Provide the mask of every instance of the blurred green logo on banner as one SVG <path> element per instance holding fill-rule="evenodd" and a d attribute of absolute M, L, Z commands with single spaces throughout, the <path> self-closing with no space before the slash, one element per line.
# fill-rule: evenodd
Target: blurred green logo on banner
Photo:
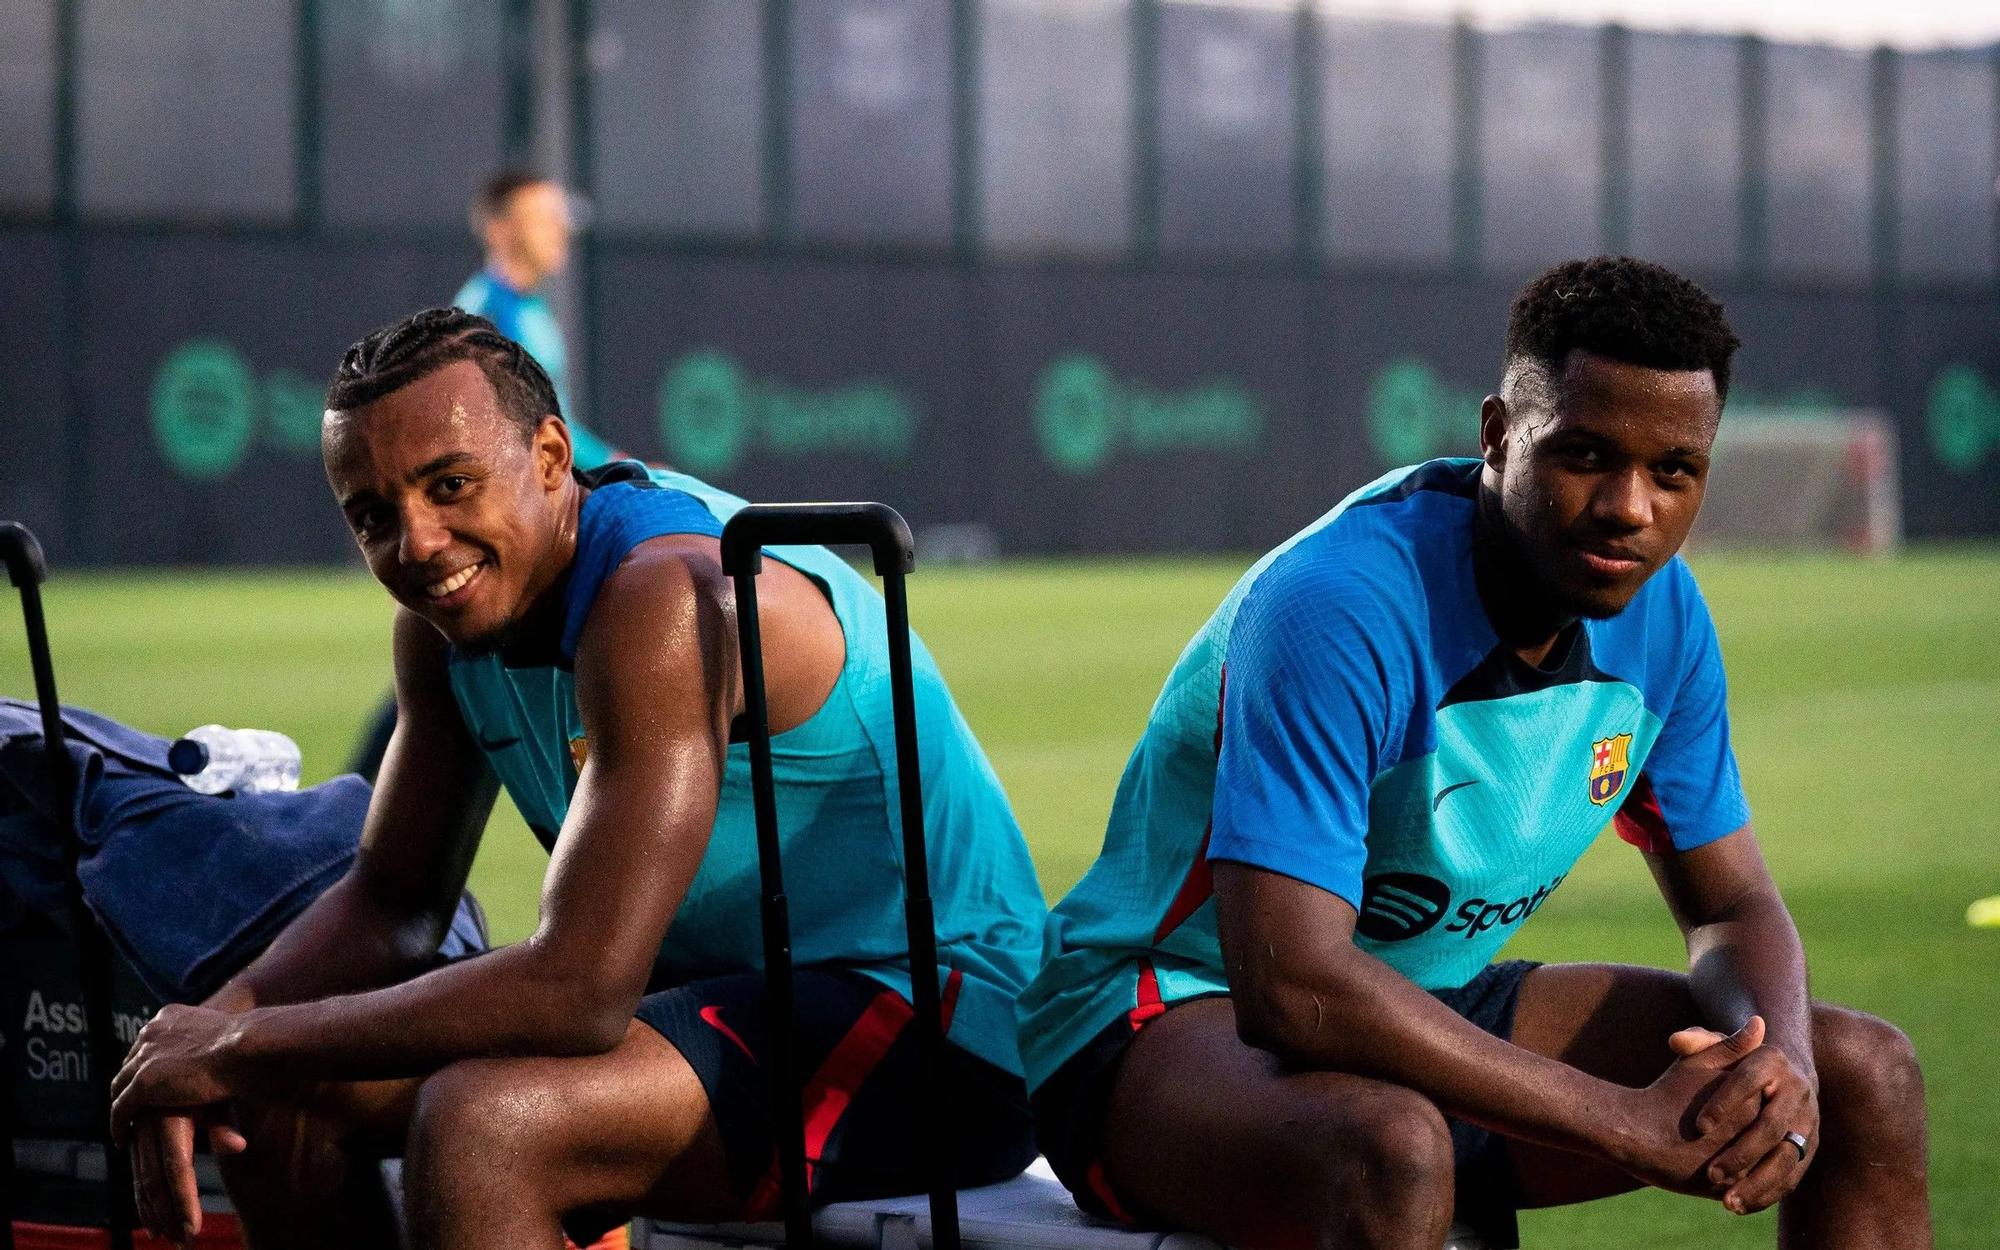
<path fill-rule="evenodd" d="M 1116 401 L 1116 381 L 1100 361 L 1088 355 L 1073 355 L 1056 361 L 1043 372 L 1035 409 L 1036 427 L 1045 456 L 1055 466 L 1074 475 L 1093 471 L 1109 453 L 1113 438 L 1112 411 Z"/>
<path fill-rule="evenodd" d="M 255 445 L 266 445 L 293 460 L 319 460 L 324 391 L 320 384 L 291 369 L 276 368 L 260 377 L 237 347 L 220 338 L 204 337 L 182 342 L 163 358 L 154 375 L 150 400 L 151 426 L 157 448 L 170 467 L 181 477 L 203 482 L 229 475 L 241 466 Z"/>
<path fill-rule="evenodd" d="M 1485 393 L 1479 388 L 1454 385 L 1441 377 L 1426 361 L 1408 356 L 1394 361 L 1377 372 L 1369 386 L 1366 420 L 1372 446 L 1385 467 L 1402 466 L 1445 455 L 1476 453 L 1479 408 Z"/>
<path fill-rule="evenodd" d="M 168 354 L 156 372 L 151 392 L 151 426 L 158 450 L 180 476 L 198 480 L 214 479 L 232 472 L 246 455 L 252 439 L 256 413 L 256 379 L 250 366 L 232 345 L 219 339 L 203 338 L 187 341 Z"/>
<path fill-rule="evenodd" d="M 266 433 L 273 444 L 294 456 L 318 458 L 320 454 L 320 437 L 325 395 L 324 386 L 289 369 L 278 368 L 265 375 L 262 387 L 266 420 Z"/>
<path fill-rule="evenodd" d="M 787 458 L 820 453 L 859 454 L 894 463 L 908 457 L 918 421 L 916 402 L 892 384 L 870 380 L 824 389 L 807 389 L 773 378 L 755 378 L 722 351 L 702 350 L 683 355 L 666 370 L 658 389 L 658 428 L 668 458 L 677 466 L 699 474 L 729 471 L 754 451 Z"/>
<path fill-rule="evenodd" d="M 1261 400 L 1235 379 L 1218 379 L 1180 392 L 1155 392 L 1117 378 L 1100 359 L 1088 354 L 1076 353 L 1056 359 L 1043 370 L 1038 384 L 1033 416 L 1037 437 L 1045 459 L 1062 472 L 1079 476 L 1097 471 L 1121 448 L 1141 455 L 1172 450 L 1204 450 L 1251 454 L 1261 446 L 1266 420 Z"/>
<path fill-rule="evenodd" d="M 1927 398 L 1927 423 L 1936 457 L 1946 467 L 1959 472 L 1970 472 L 1977 468 L 1988 453 L 2000 448 L 2000 392 L 1977 369 L 1965 364 L 1954 364 L 1941 370 L 1933 379 Z"/>
<path fill-rule="evenodd" d="M 683 357 L 668 370 L 660 386 L 659 413 L 662 439 L 672 462 L 698 472 L 713 472 L 736 464 L 749 437 L 743 374 L 733 360 L 718 352 L 696 352 Z"/>

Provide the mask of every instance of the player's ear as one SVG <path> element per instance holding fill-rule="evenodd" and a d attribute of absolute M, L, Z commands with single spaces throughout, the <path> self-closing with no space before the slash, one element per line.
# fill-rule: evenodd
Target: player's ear
<path fill-rule="evenodd" d="M 1481 457 L 1488 468 L 1498 471 L 1504 467 L 1507 428 L 1509 415 L 1505 401 L 1498 395 L 1489 394 L 1482 402 L 1480 410 L 1479 434 Z"/>
<path fill-rule="evenodd" d="M 573 451 L 567 424 L 557 416 L 551 415 L 544 417 L 536 429 L 533 445 L 538 475 L 544 489 L 554 492 L 569 478 L 573 461 Z"/>

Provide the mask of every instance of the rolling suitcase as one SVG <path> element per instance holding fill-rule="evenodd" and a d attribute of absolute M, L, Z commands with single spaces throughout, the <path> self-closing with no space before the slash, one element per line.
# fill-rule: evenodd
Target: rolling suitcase
<path fill-rule="evenodd" d="M 884 589 L 890 655 L 891 687 L 905 870 L 905 911 L 921 1071 L 928 1088 L 937 1090 L 944 1043 L 938 975 L 939 964 L 929 885 L 905 577 L 914 567 L 914 547 L 907 524 L 896 511 L 880 503 L 750 504 L 727 521 L 721 539 L 723 569 L 735 588 L 758 849 L 770 1054 L 763 1060 L 771 1082 L 786 1243 L 793 1250 L 810 1250 L 814 1236 L 808 1192 L 800 1079 L 796 1067 L 796 1032 L 788 910 L 782 875 L 756 588 L 764 547 L 790 545 L 867 546 Z M 929 1195 L 933 1246 L 938 1250 L 959 1250 L 958 1211 L 951 1150 L 939 1097 L 925 1099 L 925 1123 L 918 1128 L 934 1166 Z"/>

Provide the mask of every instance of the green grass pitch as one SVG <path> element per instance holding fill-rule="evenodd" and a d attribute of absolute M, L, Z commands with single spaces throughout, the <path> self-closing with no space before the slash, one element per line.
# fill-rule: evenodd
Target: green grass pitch
<path fill-rule="evenodd" d="M 1968 930 L 1961 917 L 1971 898 L 2000 891 L 2000 622 L 2000 548 L 1921 551 L 1892 560 L 1716 555 L 1695 558 L 1730 664 L 1734 732 L 1762 842 L 1805 936 L 1817 994 L 1883 1014 L 1909 1030 L 1925 1063 L 1932 1107 L 1934 1190 L 1941 1245 L 1971 1244 L 2000 1224 L 2000 932 Z M 1243 566 L 1225 561 L 1023 564 L 922 572 L 911 581 L 913 614 L 1008 785 L 1052 899 L 1073 882 L 1095 853 L 1116 778 L 1169 664 Z M 387 681 L 387 598 L 359 574 L 345 573 L 59 575 L 46 589 L 63 697 L 169 735 L 206 721 L 283 728 L 302 743 L 309 782 L 335 773 Z M 1677 939 L 1636 854 L 1608 834 L 1509 950 L 1524 956 L 1682 965 Z M 1577 1209 L 1524 1216 L 1524 1239 L 1532 1246 L 1769 1246 L 1771 1216 L 1738 1219 L 1697 1200 L 1643 1194 Z M 501 811 L 481 852 L 473 880 L 504 939 L 530 931 L 544 856 L 510 809 Z M 30 693 L 19 625 L 0 622 L 0 692 Z"/>

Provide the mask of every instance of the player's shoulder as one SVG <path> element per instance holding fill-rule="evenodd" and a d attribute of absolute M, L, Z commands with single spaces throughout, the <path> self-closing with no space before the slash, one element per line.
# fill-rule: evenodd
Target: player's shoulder
<path fill-rule="evenodd" d="M 1693 668 L 1720 665 L 1714 626 L 1694 573 L 1678 554 L 1661 567 L 1619 615 L 1592 623 L 1592 648 L 1596 663 L 1604 670 L 1643 689 L 1649 707 L 1669 708 Z"/>
<path fill-rule="evenodd" d="M 1472 526 L 1482 465 L 1477 459 L 1437 459 L 1390 472 L 1354 492 L 1302 534 L 1287 555 L 1327 564 L 1342 563 L 1383 575 L 1407 578 L 1424 576 L 1437 564 L 1456 566 L 1469 556 Z"/>
<path fill-rule="evenodd" d="M 683 585 L 688 561 L 719 560 L 721 521 L 707 502 L 673 484 L 670 477 L 632 461 L 620 461 L 577 475 L 590 490 L 579 512 L 576 546 L 568 574 L 566 620 L 562 640 L 562 652 L 573 657 L 598 600 L 608 591 L 622 598 L 632 594 L 649 603 L 665 593 L 652 583 L 664 576 L 664 585 Z M 630 579 L 618 575 L 635 562 L 638 568 Z M 665 606 L 674 606 L 670 594 Z"/>
<path fill-rule="evenodd" d="M 711 536 L 687 533 L 666 533 L 643 539 L 630 548 L 604 578 L 597 597 L 600 603 L 615 602 L 645 612 L 683 608 L 691 598 L 721 603 L 728 598 L 728 580 L 722 573 L 719 541 Z"/>
<path fill-rule="evenodd" d="M 665 627 L 672 622 L 714 622 L 726 619 L 731 599 L 728 578 L 722 573 L 719 542 L 709 536 L 671 532 L 642 539 L 626 550 L 600 578 L 587 600 L 573 599 L 563 638 L 564 651 L 579 668 L 594 654 L 616 670 L 641 654 L 659 649 L 663 636 L 686 631 Z M 710 629 L 693 630 L 704 637 Z"/>
<path fill-rule="evenodd" d="M 1429 617 L 1431 603 L 1439 594 L 1457 594 L 1469 568 L 1472 515 L 1478 480 L 1478 460 L 1436 460 L 1390 473 L 1355 492 L 1276 553 L 1254 575 L 1246 595 L 1244 609 L 1307 616 L 1333 611 L 1351 617 L 1412 627 Z"/>
<path fill-rule="evenodd" d="M 590 491 L 579 516 L 578 561 L 586 563 L 602 548 L 613 548 L 610 554 L 615 558 L 643 539 L 660 533 L 692 533 L 719 537 L 722 522 L 712 501 L 688 489 L 670 473 L 651 469 L 637 461 L 622 460 L 577 473 L 578 478 Z"/>
<path fill-rule="evenodd" d="M 1355 663 L 1402 670 L 1426 654 L 1439 576 L 1435 566 L 1455 545 L 1453 538 L 1416 519 L 1401 498 L 1381 505 L 1358 503 L 1359 492 L 1262 562 L 1247 577 L 1229 626 L 1228 653 L 1239 663 L 1266 663 L 1286 668 L 1343 655 Z"/>

